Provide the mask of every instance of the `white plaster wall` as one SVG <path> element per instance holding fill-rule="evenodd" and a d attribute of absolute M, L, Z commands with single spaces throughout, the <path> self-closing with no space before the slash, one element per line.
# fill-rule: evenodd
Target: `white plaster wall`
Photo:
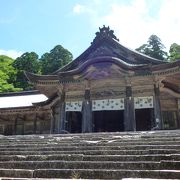
<path fill-rule="evenodd" d="M 134 97 L 134 108 L 137 109 L 152 108 L 153 108 L 153 96 L 149 96 L 147 97 Z"/>
<path fill-rule="evenodd" d="M 66 102 L 65 112 L 66 111 L 82 111 L 82 101 L 76 101 L 72 102 Z"/>
<path fill-rule="evenodd" d="M 97 100 L 93 100 L 92 103 L 92 111 L 96 111 L 109 110 L 123 110 L 124 108 L 124 98 L 119 98 L 121 99 L 111 99 Z"/>

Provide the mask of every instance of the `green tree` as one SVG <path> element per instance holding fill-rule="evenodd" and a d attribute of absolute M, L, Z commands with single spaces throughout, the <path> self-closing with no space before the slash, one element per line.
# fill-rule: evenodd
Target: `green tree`
<path fill-rule="evenodd" d="M 170 62 L 173 62 L 177 60 L 180 60 L 180 45 L 179 45 L 175 43 L 174 43 L 170 46 L 169 55 L 170 53 L 169 58 Z"/>
<path fill-rule="evenodd" d="M 53 72 L 67 64 L 71 61 L 72 61 L 73 56 L 72 55 L 68 50 L 63 48 L 61 45 L 58 45 L 56 46 L 48 53 L 43 54 L 40 59 L 41 65 L 41 70 L 42 74 L 49 74 Z"/>
<path fill-rule="evenodd" d="M 13 84 L 16 80 L 16 76 L 17 72 L 13 66 L 12 67 L 12 63 L 15 61 L 13 59 L 7 56 L 1 55 L 0 56 L 0 92 L 10 92 L 22 90 L 19 88 L 15 88 Z"/>
<path fill-rule="evenodd" d="M 160 38 L 155 35 L 151 35 L 148 40 L 147 44 L 144 44 L 138 48 L 136 50 L 149 56 L 160 60 L 165 61 L 167 60 L 167 52 L 164 51 L 165 47 L 162 43 Z"/>
<path fill-rule="evenodd" d="M 17 79 L 15 83 L 14 82 L 15 87 L 22 88 L 24 89 L 22 90 L 28 90 L 32 89 L 32 86 L 29 84 L 28 83 L 27 79 L 24 74 L 24 71 L 26 71 L 34 73 L 40 73 L 40 66 L 38 58 L 38 55 L 34 52 L 26 52 L 16 59 L 13 64 L 13 67 L 17 69 Z"/>

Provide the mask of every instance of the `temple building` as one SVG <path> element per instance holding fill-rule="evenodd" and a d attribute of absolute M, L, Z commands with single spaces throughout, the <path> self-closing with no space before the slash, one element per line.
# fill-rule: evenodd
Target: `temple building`
<path fill-rule="evenodd" d="M 62 68 L 49 75 L 39 75 L 26 72 L 26 75 L 29 81 L 38 90 L 27 92 L 3 94 L 0 95 L 0 133 L 8 135 L 13 134 L 60 133 L 77 133 L 100 132 L 137 131 L 145 131 L 167 129 L 176 129 L 180 128 L 180 60 L 173 63 L 165 62 L 145 55 L 121 45 L 111 29 L 105 26 L 100 28 L 90 46 L 78 57 Z M 8 100 L 10 103 L 5 104 Z"/>

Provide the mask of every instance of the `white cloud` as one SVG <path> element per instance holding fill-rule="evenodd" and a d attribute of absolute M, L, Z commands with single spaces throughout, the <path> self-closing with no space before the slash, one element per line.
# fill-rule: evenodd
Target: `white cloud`
<path fill-rule="evenodd" d="M 84 13 L 93 14 L 94 12 L 95 11 L 91 8 L 87 6 L 78 4 L 74 6 L 73 11 L 75 14 L 80 14 Z"/>
<path fill-rule="evenodd" d="M 82 5 L 78 4 L 74 6 L 73 11 L 73 12 L 78 14 L 82 12 L 83 12 L 85 7 Z"/>
<path fill-rule="evenodd" d="M 15 59 L 23 54 L 23 52 L 19 51 L 19 52 L 15 50 L 6 50 L 0 49 L 0 55 L 5 55 L 14 59 Z"/>
<path fill-rule="evenodd" d="M 121 3 L 124 1 L 118 1 L 114 0 L 110 1 L 106 0 L 102 1 L 94 0 L 91 4 L 81 5 L 76 6 L 76 13 L 85 13 L 89 14 L 90 20 L 93 27 L 102 27 L 102 24 L 109 25 L 111 29 L 115 30 L 115 35 L 119 38 L 121 43 L 129 47 L 134 49 L 147 42 L 150 35 L 155 34 L 162 40 L 162 42 L 166 47 L 168 51 L 171 44 L 175 42 L 180 44 L 180 37 L 179 33 L 180 29 L 180 16 L 179 12 L 180 2 L 179 0 L 170 0 L 172 1 L 166 0 L 156 1 L 150 0 L 152 1 L 144 0 L 132 0 L 127 3 Z M 111 8 L 105 13 L 99 13 L 100 9 L 102 10 L 102 6 L 106 5 Z M 89 12 L 94 12 L 90 14 Z"/>
<path fill-rule="evenodd" d="M 135 48 L 142 44 L 146 42 L 148 37 L 149 36 L 153 33 L 152 29 L 151 24 L 153 23 L 153 19 L 148 16 L 148 9 L 146 4 L 144 0 L 135 0 L 129 5 L 124 5 L 112 4 L 111 7 L 111 12 L 105 16 L 103 17 L 103 21 L 107 24 L 113 29 L 115 30 L 117 36 L 120 40 L 120 42 L 132 48 Z"/>

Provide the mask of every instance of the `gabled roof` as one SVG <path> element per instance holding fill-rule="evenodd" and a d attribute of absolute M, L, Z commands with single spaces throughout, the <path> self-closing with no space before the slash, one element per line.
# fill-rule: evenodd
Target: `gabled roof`
<path fill-rule="evenodd" d="M 119 43 L 119 39 L 114 35 L 114 31 L 112 30 L 108 27 L 103 26 L 103 28 L 99 28 L 100 32 L 97 32 L 95 38 L 88 49 L 86 50 L 78 57 L 67 65 L 53 73 L 54 75 L 59 73 L 60 72 L 68 71 L 72 70 L 76 68 L 89 59 L 92 59 L 98 57 L 105 56 L 109 56 L 117 58 L 123 61 L 128 64 L 134 65 L 145 65 L 149 64 L 154 65 L 162 64 L 166 63 L 162 61 L 148 56 L 140 53 L 138 51 L 132 50 L 124 46 Z"/>

